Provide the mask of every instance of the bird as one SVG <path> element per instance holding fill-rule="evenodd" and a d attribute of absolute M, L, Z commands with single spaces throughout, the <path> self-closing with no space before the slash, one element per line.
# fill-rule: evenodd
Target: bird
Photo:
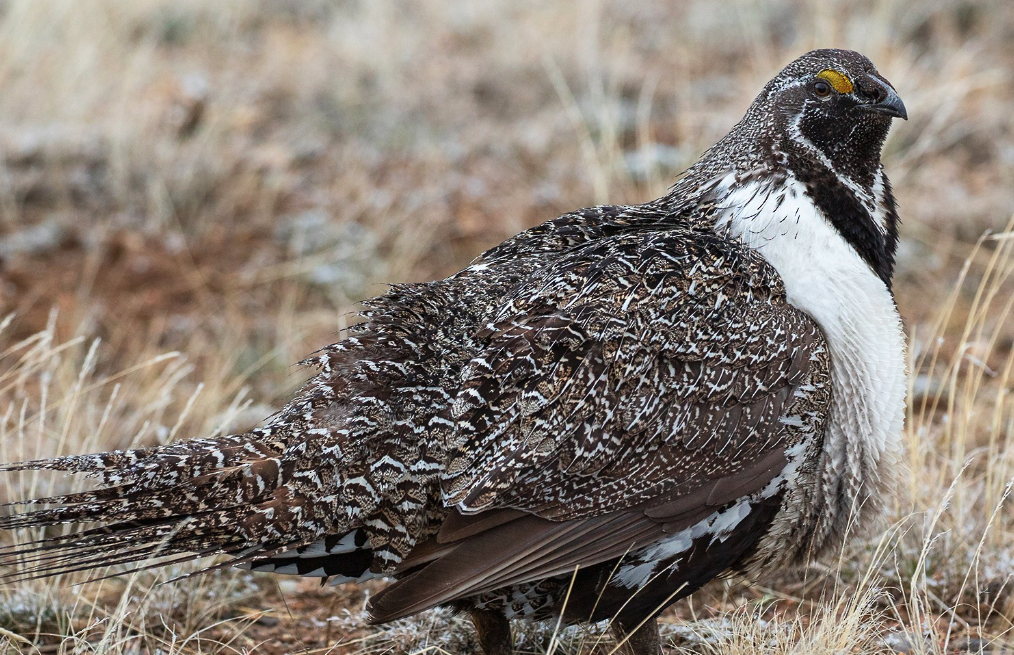
<path fill-rule="evenodd" d="M 95 478 L 92 490 L 9 503 L 0 529 L 44 528 L 70 522 L 74 527 L 0 549 L 6 582 L 123 564 L 143 568 L 214 555 L 227 556 L 198 572 L 225 567 L 316 577 L 338 584 L 384 577 L 391 582 L 368 600 L 369 621 L 385 623 L 440 606 L 469 614 L 486 655 L 512 653 L 511 620 L 556 621 L 563 625 L 608 621 L 625 653 L 656 655 L 662 650 L 657 618 L 667 607 L 721 575 L 752 578 L 835 551 L 855 531 L 878 523 L 899 475 L 907 383 L 905 335 L 892 288 L 900 216 L 880 155 L 894 119 L 908 117 L 897 91 L 864 55 L 849 50 L 823 49 L 802 54 L 767 83 L 736 125 L 681 175 L 663 197 L 638 205 L 603 205 L 573 211 L 510 237 L 444 280 L 391 286 L 386 293 L 363 302 L 358 321 L 340 339 L 302 361 L 315 372 L 284 407 L 250 432 L 126 450 L 5 464 L 0 471 L 49 470 Z"/>

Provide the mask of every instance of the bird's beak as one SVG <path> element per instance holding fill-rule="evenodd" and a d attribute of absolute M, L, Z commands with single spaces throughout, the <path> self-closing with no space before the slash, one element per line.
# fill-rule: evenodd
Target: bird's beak
<path fill-rule="evenodd" d="M 863 105 L 866 109 L 892 117 L 901 118 L 905 120 L 908 118 L 907 111 L 903 102 L 894 89 L 888 84 L 874 76 L 870 76 L 869 79 L 873 86 L 873 96 L 874 100 L 869 104 Z"/>

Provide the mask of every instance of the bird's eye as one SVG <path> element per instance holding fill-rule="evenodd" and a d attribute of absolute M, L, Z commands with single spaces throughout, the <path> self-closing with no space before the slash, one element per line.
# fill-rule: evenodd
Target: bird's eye
<path fill-rule="evenodd" d="M 830 95 L 832 89 L 831 85 L 827 82 L 822 80 L 818 80 L 814 83 L 813 90 L 817 96 L 822 98 L 826 97 Z"/>

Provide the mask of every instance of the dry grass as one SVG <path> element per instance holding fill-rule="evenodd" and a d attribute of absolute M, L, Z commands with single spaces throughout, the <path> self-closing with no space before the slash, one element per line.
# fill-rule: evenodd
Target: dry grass
<path fill-rule="evenodd" d="M 593 202 L 636 202 L 661 194 L 673 176 L 733 125 L 762 84 L 785 62 L 811 47 L 846 46 L 868 53 L 904 97 L 913 119 L 895 128 L 885 156 L 905 218 L 896 290 L 912 341 L 913 392 L 907 429 L 909 470 L 884 539 L 855 540 L 837 561 L 754 586 L 717 582 L 664 616 L 674 648 L 707 653 L 872 653 L 895 649 L 936 654 L 1014 640 L 1014 516 L 1008 498 L 1014 478 L 1013 237 L 1009 219 L 1014 208 L 1014 7 L 1006 0 L 710 2 L 387 2 L 134 0 L 9 0 L 0 6 L 0 315 L 10 315 L 0 332 L 0 460 L 150 444 L 242 429 L 268 415 L 304 377 L 289 364 L 333 338 L 357 299 L 383 291 L 380 282 L 430 279 L 455 271 L 479 251 L 530 225 Z M 467 652 L 476 648 L 461 620 L 436 612 L 376 630 L 362 627 L 361 606 L 372 587 L 317 590 L 311 582 L 229 573 L 162 586 L 162 573 L 128 576 L 72 588 L 75 577 L 0 587 L 0 641 L 9 651 L 102 653 Z M 524 652 L 609 653 L 601 626 L 563 631 L 525 627 Z M 72 482 L 33 475 L 4 479 L 0 497 L 22 497 Z"/>

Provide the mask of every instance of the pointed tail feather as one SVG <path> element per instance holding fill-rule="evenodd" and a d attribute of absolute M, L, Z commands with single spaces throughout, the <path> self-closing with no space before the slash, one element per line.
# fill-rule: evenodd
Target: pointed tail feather
<path fill-rule="evenodd" d="M 260 431 L 240 435 L 184 442 L 160 447 L 0 465 L 0 471 L 51 470 L 79 473 L 99 478 L 107 485 L 95 490 L 13 502 L 0 506 L 10 514 L 0 517 L 0 530 L 44 529 L 39 539 L 0 548 L 0 567 L 14 567 L 0 581 L 12 581 L 149 561 L 156 558 L 194 553 L 185 559 L 217 554 L 245 555 L 270 554 L 316 541 L 321 536 L 316 528 L 326 522 L 313 521 L 314 504 L 285 485 L 294 463 L 282 461 L 280 444 Z M 64 534 L 45 534 L 56 524 L 81 524 L 81 528 Z"/>
<path fill-rule="evenodd" d="M 281 454 L 283 446 L 272 440 L 270 431 L 256 430 L 243 434 L 226 436 L 214 439 L 198 439 L 178 442 L 163 446 L 34 460 L 0 465 L 0 472 L 11 472 L 37 470 L 50 470 L 84 474 L 93 477 L 99 477 L 105 485 L 126 485 L 135 484 L 147 489 L 165 487 L 246 461 L 251 461 Z"/>

